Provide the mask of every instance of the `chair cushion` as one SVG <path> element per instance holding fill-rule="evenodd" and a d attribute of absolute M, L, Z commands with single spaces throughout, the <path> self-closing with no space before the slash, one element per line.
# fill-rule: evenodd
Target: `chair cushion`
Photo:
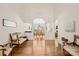
<path fill-rule="evenodd" d="M 7 49 L 3 52 L 8 56 L 10 54 L 13 48 L 9 48 L 11 47 L 8 45 L 3 48 Z"/>
<path fill-rule="evenodd" d="M 78 45 L 79 45 L 79 38 L 77 38 L 75 43 Z"/>
<path fill-rule="evenodd" d="M 17 36 L 16 35 L 12 35 L 12 40 L 17 40 Z"/>
<path fill-rule="evenodd" d="M 20 38 L 19 43 L 21 44 L 28 39 L 24 38 Z"/>

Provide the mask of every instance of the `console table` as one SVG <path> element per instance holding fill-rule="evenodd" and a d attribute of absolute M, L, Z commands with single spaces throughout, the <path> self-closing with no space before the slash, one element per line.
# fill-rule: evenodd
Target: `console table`
<path fill-rule="evenodd" d="M 64 55 L 68 55 L 66 56 L 70 55 L 75 56 L 79 56 L 79 47 L 78 46 L 66 45 L 63 47 L 63 51 Z"/>

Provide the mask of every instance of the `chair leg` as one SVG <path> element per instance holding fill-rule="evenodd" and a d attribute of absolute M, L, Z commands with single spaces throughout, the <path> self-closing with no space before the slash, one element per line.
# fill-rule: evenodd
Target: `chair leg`
<path fill-rule="evenodd" d="M 6 53 L 5 55 L 4 50 L 2 50 L 2 55 L 5 56 L 6 56 Z"/>
<path fill-rule="evenodd" d="M 10 54 L 12 56 L 13 55 L 12 50 Z"/>

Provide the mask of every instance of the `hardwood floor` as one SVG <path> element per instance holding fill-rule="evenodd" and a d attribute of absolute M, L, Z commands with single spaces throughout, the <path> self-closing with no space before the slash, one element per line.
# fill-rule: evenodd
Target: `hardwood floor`
<path fill-rule="evenodd" d="M 62 50 L 60 48 L 56 48 L 55 45 L 55 40 L 31 40 L 26 42 L 25 42 L 21 45 L 22 46 L 18 48 L 18 47 L 15 48 L 12 53 L 13 56 L 57 56 L 57 55 L 61 56 L 62 54 L 60 51 L 58 54 L 58 51 Z"/>

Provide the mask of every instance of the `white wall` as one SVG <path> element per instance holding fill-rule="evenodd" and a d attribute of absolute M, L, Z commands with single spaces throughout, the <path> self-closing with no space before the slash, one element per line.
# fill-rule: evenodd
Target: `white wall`
<path fill-rule="evenodd" d="M 58 24 L 59 27 L 59 30 L 58 31 L 59 31 L 59 38 L 58 39 L 59 39 L 59 41 L 61 41 L 61 37 L 64 37 L 67 38 L 69 40 L 69 42 L 73 42 L 74 41 L 74 34 L 79 34 L 79 4 L 58 4 L 58 5 L 56 5 L 56 8 L 60 8 L 60 10 L 62 10 L 58 16 L 58 18 L 56 18 L 56 20 L 57 22 L 55 24 Z M 66 32 L 65 29 L 66 28 L 65 26 L 67 21 L 70 21 L 71 20 L 71 21 L 74 20 L 76 24 L 75 24 L 75 32 Z M 59 6 L 57 7 L 57 6 Z M 59 10 L 57 12 L 59 11 Z M 63 7 L 62 7 L 63 6 Z"/>
<path fill-rule="evenodd" d="M 76 32 L 67 32 L 65 31 L 66 27 L 65 24 L 66 26 L 66 21 L 71 20 L 73 19 L 69 19 L 65 17 L 63 16 L 68 16 L 66 14 L 58 19 L 58 25 L 57 23 L 58 27 L 58 37 L 59 41 L 61 41 L 61 37 L 65 37 L 65 38 L 69 39 L 69 42 L 73 42 L 74 38 L 74 33 Z"/>
<path fill-rule="evenodd" d="M 13 32 L 24 32 L 24 24 L 18 15 L 13 13 L 6 13 L 8 12 L 4 13 L 4 11 L 1 12 L 0 10 L 0 44 L 4 44 L 8 42 L 9 42 L 10 38 L 9 40 L 9 34 Z M 3 18 L 6 19 L 13 21 L 17 23 L 17 27 L 16 28 L 8 27 L 4 27 L 3 24 L 3 19 L 2 21 Z M 2 14 L 2 12 L 3 12 L 3 13 Z"/>
<path fill-rule="evenodd" d="M 21 18 L 20 18 L 18 13 L 14 11 L 18 8 L 12 9 L 12 6 L 8 5 L 10 4 L 0 4 L 0 44 L 4 44 L 8 42 L 9 42 L 9 34 L 13 32 L 24 32 L 24 24 Z M 3 25 L 3 21 L 2 23 L 3 19 L 2 21 L 3 17 L 5 19 L 11 20 L 9 21 L 13 21 L 17 23 L 17 27 L 16 28 L 8 27 L 4 27 Z M 13 7 L 13 8 L 14 8 L 15 7 Z"/>

